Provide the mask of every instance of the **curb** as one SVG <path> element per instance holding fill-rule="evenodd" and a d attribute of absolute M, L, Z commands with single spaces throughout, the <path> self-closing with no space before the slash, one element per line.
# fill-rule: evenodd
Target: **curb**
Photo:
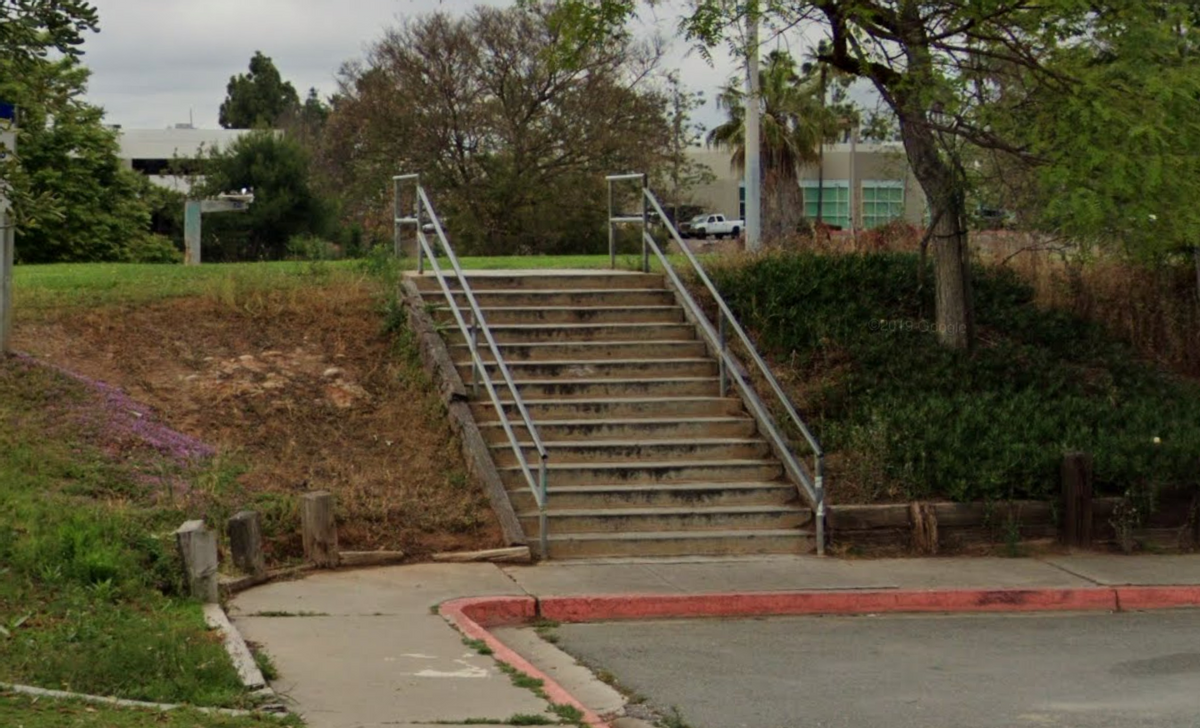
<path fill-rule="evenodd" d="M 477 597 L 452 600 L 439 605 L 439 614 L 469 638 L 481 640 L 491 648 L 496 659 L 543 682 L 543 688 L 551 702 L 571 705 L 581 710 L 589 727 L 610 728 L 608 724 L 548 676 L 491 634 L 489 627 L 519 625 L 541 618 L 561 622 L 580 622 L 649 619 L 786 616 L 799 615 L 855 615 L 893 613 L 982 613 L 1084 611 L 1115 612 L 1200 607 L 1200 586 L 1122 586 L 1118 587 L 1000 589 L 890 590 L 677 594 L 638 594 L 562 597 Z"/>

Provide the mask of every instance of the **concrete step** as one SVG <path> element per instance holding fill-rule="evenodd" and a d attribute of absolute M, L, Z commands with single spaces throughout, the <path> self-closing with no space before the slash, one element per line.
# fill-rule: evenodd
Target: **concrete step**
<path fill-rule="evenodd" d="M 811 511 L 795 506 L 764 506 L 616 509 L 610 510 L 554 508 L 548 511 L 548 534 L 553 535 L 576 534 L 604 534 L 642 532 L 725 531 L 798 529 L 810 520 Z M 539 533 L 539 518 L 537 510 L 517 514 L 527 535 Z"/>
<path fill-rule="evenodd" d="M 776 554 L 805 554 L 815 551 L 815 538 L 810 532 L 799 529 L 766 530 L 706 531 L 686 532 L 647 532 L 600 534 L 575 534 L 553 535 L 548 537 L 549 558 L 657 557 L 678 556 Z M 538 547 L 536 532 L 530 538 L 531 546 Z"/>
<path fill-rule="evenodd" d="M 589 399 L 611 397 L 645 398 L 650 397 L 716 397 L 719 392 L 719 380 L 715 377 L 677 377 L 679 378 L 602 379 L 570 380 L 564 379 L 514 380 L 523 399 Z M 506 388 L 498 393 L 502 401 L 512 401 L 511 395 Z"/>
<path fill-rule="evenodd" d="M 515 324 L 489 325 L 495 340 L 500 343 L 569 342 L 603 341 L 688 340 L 696 339 L 696 331 L 690 324 L 648 323 L 566 324 L 556 325 L 534 324 Z M 443 328 L 448 344 L 466 344 L 466 339 L 455 324 Z"/>
<path fill-rule="evenodd" d="M 782 467 L 777 461 L 761 459 L 741 460 L 681 461 L 622 463 L 549 463 L 547 481 L 549 487 L 608 485 L 614 484 L 641 485 L 666 483 L 705 482 L 713 483 L 734 482 L 770 481 L 784 477 Z M 497 468 L 508 490 L 529 486 L 519 466 L 506 466 Z"/>
<path fill-rule="evenodd" d="M 553 289 L 511 290 L 473 290 L 476 301 L 481 307 L 630 306 L 672 306 L 678 304 L 671 289 L 660 288 Z M 439 290 L 430 290 L 422 293 L 426 303 L 437 305 L 445 305 L 445 295 Z M 467 306 L 466 295 L 460 291 L 453 294 L 460 307 Z"/>
<path fill-rule="evenodd" d="M 691 438 L 748 438 L 757 434 L 755 422 L 750 417 L 702 417 L 689 419 L 664 418 L 629 420 L 552 420 L 534 421 L 542 441 L 566 441 L 632 439 L 640 441 Z M 508 443 L 508 438 L 499 422 L 479 423 L 480 432 L 489 444 Z M 524 427 L 512 421 L 515 434 L 522 440 L 530 439 Z"/>
<path fill-rule="evenodd" d="M 665 288 L 664 277 L 660 274 L 648 274 L 628 272 L 596 271 L 582 271 L 574 272 L 551 270 L 525 271 L 467 271 L 466 275 L 472 291 L 510 290 L 638 289 L 651 289 L 660 290 Z M 440 285 L 432 272 L 421 274 L 413 272 L 408 274 L 421 292 L 441 293 Z M 448 276 L 452 286 L 457 286 L 457 279 Z"/>
<path fill-rule="evenodd" d="M 593 361 L 661 358 L 665 359 L 702 358 L 708 355 L 706 345 L 700 340 L 660 340 L 656 341 L 590 342 L 561 342 L 513 343 L 500 344 L 501 353 L 506 362 L 523 361 L 549 361 L 560 360 Z M 469 362 L 469 349 L 466 344 L 448 346 L 451 357 L 457 362 Z M 481 357 L 486 361 L 495 360 L 485 343 L 480 348 Z"/>
<path fill-rule="evenodd" d="M 704 358 L 689 359 L 661 359 L 585 361 L 573 360 L 505 361 L 514 380 L 571 380 L 667 378 L 678 377 L 682 378 L 715 377 L 720 372 L 715 360 Z M 458 363 L 459 374 L 466 383 L 470 381 L 473 367 L 464 361 Z M 486 367 L 487 374 L 494 383 L 503 381 L 495 364 L 489 363 Z"/>
<path fill-rule="evenodd" d="M 656 397 L 626 398 L 606 397 L 571 399 L 565 400 L 528 397 L 522 396 L 527 410 L 536 423 L 545 420 L 576 420 L 587 419 L 606 420 L 619 419 L 715 417 L 745 415 L 745 410 L 740 398 L 710 396 L 688 397 Z M 490 401 L 477 401 L 469 404 L 477 423 L 484 424 L 497 421 L 497 412 Z M 516 406 L 510 402 L 504 405 L 506 413 L 512 421 L 519 417 Z"/>
<path fill-rule="evenodd" d="M 695 438 L 687 440 L 641 441 L 627 440 L 547 441 L 542 442 L 553 464 L 577 463 L 581 464 L 638 463 L 646 461 L 704 461 L 759 460 L 768 457 L 770 450 L 765 440 L 758 438 L 736 439 Z M 498 467 L 518 465 L 517 457 L 510 442 L 491 444 L 492 457 Z M 539 456 L 532 442 L 521 443 L 526 462 L 538 462 Z"/>
<path fill-rule="evenodd" d="M 549 503 L 554 509 L 564 509 L 679 508 L 798 505 L 800 501 L 796 487 L 790 482 L 772 482 L 722 483 L 666 483 L 643 485 L 625 485 L 562 486 L 548 489 Z M 536 511 L 536 501 L 526 484 L 508 491 L 515 510 L 519 512 Z"/>
<path fill-rule="evenodd" d="M 660 306 L 615 306 L 591 305 L 572 307 L 535 306 L 523 307 L 487 307 L 480 305 L 484 320 L 490 325 L 516 324 L 647 323 L 680 323 L 685 320 L 682 308 L 674 305 Z M 434 310 L 434 320 L 445 323 L 453 323 L 454 319 L 448 306 L 440 306 Z M 470 308 L 464 305 L 460 309 L 465 320 L 470 321 Z"/>

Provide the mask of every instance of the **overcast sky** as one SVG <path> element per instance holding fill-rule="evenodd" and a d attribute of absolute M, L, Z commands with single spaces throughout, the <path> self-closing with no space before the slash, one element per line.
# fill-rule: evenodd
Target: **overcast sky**
<path fill-rule="evenodd" d="M 192 119 L 197 127 L 214 129 L 229 77 L 246 71 L 250 58 L 257 49 L 271 57 L 283 76 L 303 95 L 313 86 L 325 97 L 333 92 L 335 72 L 344 61 L 362 56 L 365 48 L 388 28 L 408 17 L 439 9 L 463 14 L 476 5 L 511 6 L 515 0 L 91 0 L 99 9 L 101 32 L 87 37 L 84 62 L 92 71 L 88 100 L 107 109 L 107 121 L 127 128 L 163 128 Z M 710 102 L 719 86 L 738 68 L 718 49 L 713 66 L 689 50 L 684 40 L 674 39 L 678 16 L 669 6 L 641 18 L 639 32 L 650 34 L 656 28 L 673 42 L 667 66 L 679 68 L 685 84 L 705 92 L 710 107 L 697 114 L 698 120 L 710 126 L 722 118 Z"/>

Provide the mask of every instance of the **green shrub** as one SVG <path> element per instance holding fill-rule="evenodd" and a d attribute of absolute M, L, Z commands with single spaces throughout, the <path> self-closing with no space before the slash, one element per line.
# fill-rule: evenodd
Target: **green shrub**
<path fill-rule="evenodd" d="M 1066 313 L 1036 308 L 1031 290 L 1009 271 L 977 269 L 975 283 L 979 345 L 973 353 L 957 352 L 939 346 L 933 324 L 932 270 L 925 271 L 925 287 L 918 287 L 918 257 L 893 253 L 839 256 L 803 253 L 763 257 L 713 270 L 713 277 L 734 310 L 776 362 L 786 362 L 795 380 L 803 383 L 802 408 L 830 453 L 844 453 L 848 470 L 870 497 L 976 499 L 1049 498 L 1057 494 L 1062 452 L 1079 449 L 1094 454 L 1097 487 L 1106 494 L 1121 494 L 1128 488 L 1195 484 L 1200 446 L 1200 387 L 1159 372 L 1097 326 Z M 837 500 L 836 479 L 830 491 Z"/>
<path fill-rule="evenodd" d="M 136 263 L 181 263 L 183 259 L 183 254 L 167 236 L 156 234 L 146 234 L 134 237 L 125 248 L 125 262 Z"/>

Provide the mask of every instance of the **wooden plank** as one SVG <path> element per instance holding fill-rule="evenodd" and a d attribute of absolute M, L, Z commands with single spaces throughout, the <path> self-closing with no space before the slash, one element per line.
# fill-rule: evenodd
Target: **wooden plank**
<path fill-rule="evenodd" d="M 1017 500 L 1004 502 L 978 502 L 962 503 L 940 502 L 934 504 L 939 523 L 942 527 L 985 527 L 998 528 L 1010 521 L 1015 521 L 1020 524 L 1044 524 L 1053 522 L 1053 510 L 1050 504 L 1042 501 Z"/>
<path fill-rule="evenodd" d="M 828 528 L 832 531 L 855 531 L 882 528 L 901 528 L 907 531 L 910 526 L 909 506 L 905 504 L 893 505 L 832 505 L 827 508 L 826 521 Z"/>
<path fill-rule="evenodd" d="M 532 561 L 531 549 L 527 546 L 519 546 L 510 548 L 460 552 L 446 552 L 433 554 L 432 559 L 436 562 L 463 563 L 470 562 L 482 562 L 527 563 Z"/>
<path fill-rule="evenodd" d="M 344 567 L 356 567 L 390 565 L 404 562 L 407 558 L 407 553 L 400 551 L 342 551 L 339 555 L 340 565 Z"/>
<path fill-rule="evenodd" d="M 304 552 L 307 560 L 318 567 L 337 567 L 339 559 L 333 495 L 326 491 L 316 491 L 303 494 L 301 500 L 302 536 Z"/>
<path fill-rule="evenodd" d="M 258 512 L 246 510 L 233 515 L 227 522 L 227 533 L 229 538 L 231 555 L 235 566 L 244 573 L 250 575 L 259 575 L 265 571 L 265 563 L 262 548 L 262 540 Z"/>
<path fill-rule="evenodd" d="M 216 534 L 206 528 L 203 520 L 190 520 L 181 525 L 175 532 L 177 546 L 183 563 L 185 581 L 190 595 L 204 603 L 216 603 L 219 597 L 218 582 L 218 558 Z"/>

